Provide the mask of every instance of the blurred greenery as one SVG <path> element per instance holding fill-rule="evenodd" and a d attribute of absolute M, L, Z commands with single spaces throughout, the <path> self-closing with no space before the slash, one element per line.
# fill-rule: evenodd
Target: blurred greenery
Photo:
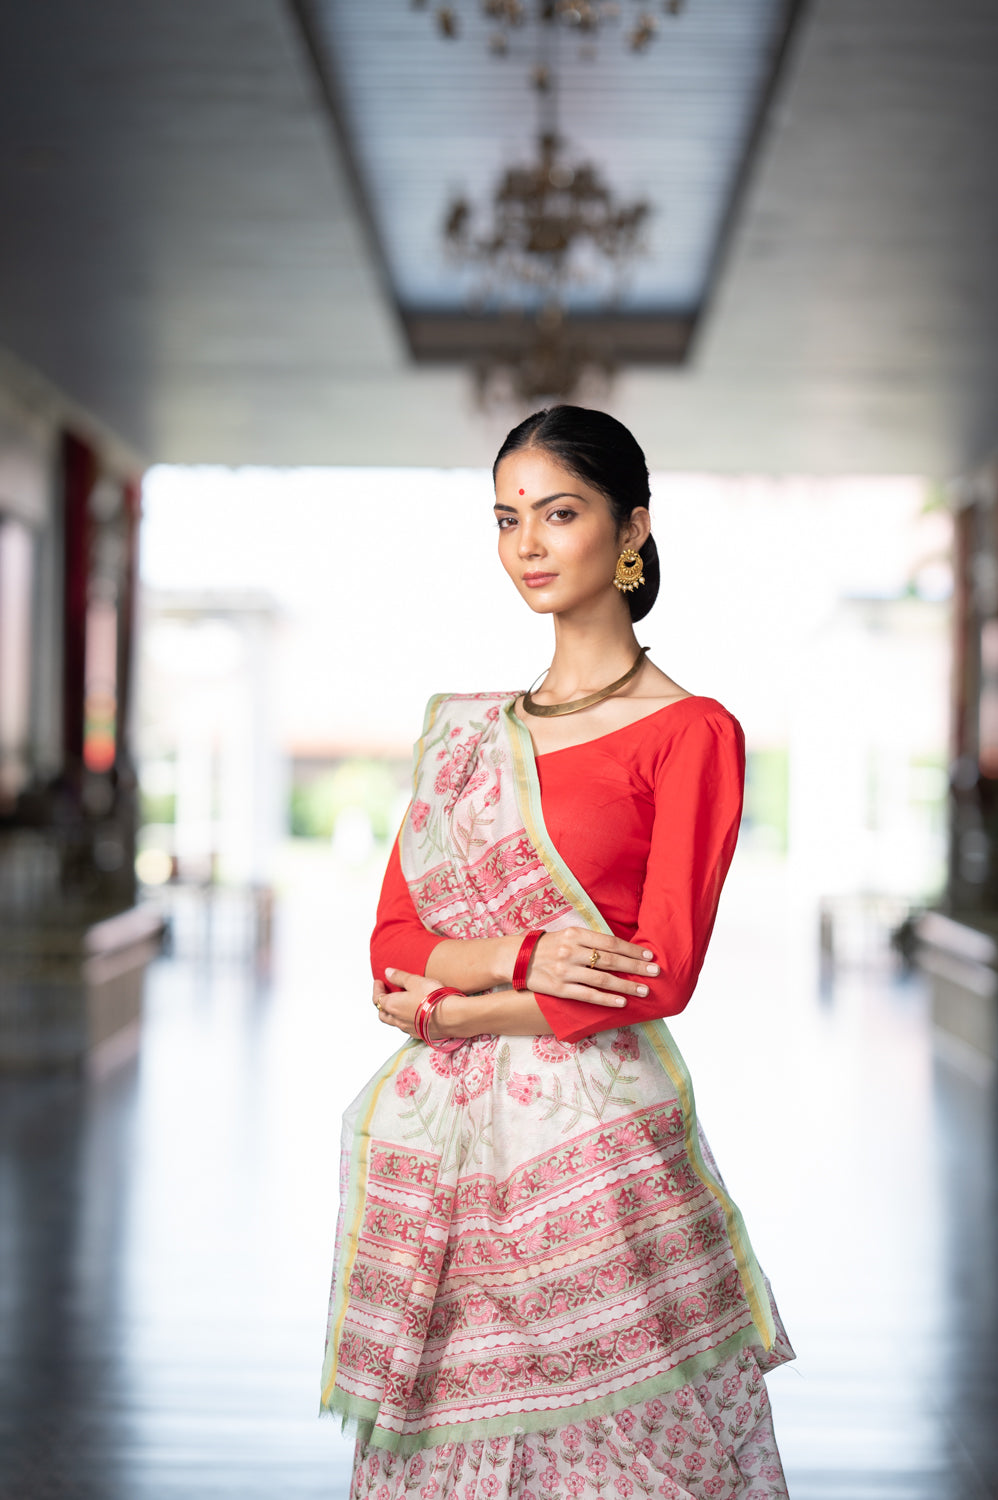
<path fill-rule="evenodd" d="M 140 793 L 140 821 L 142 825 L 157 824 L 174 824 L 176 820 L 176 795 L 172 792 L 164 792 L 152 793 L 143 787 Z"/>
<path fill-rule="evenodd" d="M 331 838 L 339 813 L 348 808 L 361 808 L 368 814 L 375 839 L 386 840 L 396 832 L 392 824 L 400 786 L 391 768 L 384 761 L 358 758 L 345 761 L 335 767 L 307 777 L 301 777 L 292 787 L 290 797 L 290 820 L 292 836 L 304 838 Z"/>
<path fill-rule="evenodd" d="M 788 840 L 789 757 L 786 747 L 751 750 L 747 752 L 745 794 L 743 818 L 749 829 L 768 829 L 771 834 L 773 848 L 786 852 Z"/>

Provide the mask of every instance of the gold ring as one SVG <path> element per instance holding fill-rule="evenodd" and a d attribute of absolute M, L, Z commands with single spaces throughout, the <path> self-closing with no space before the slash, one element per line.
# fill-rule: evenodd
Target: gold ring
<path fill-rule="evenodd" d="M 594 948 L 592 951 L 592 955 L 588 967 L 593 968 L 597 967 L 597 966 L 600 955 L 600 951 Z"/>
<path fill-rule="evenodd" d="M 377 1011 L 381 1014 L 382 1009 L 382 1005 L 380 999 L 376 999 L 375 1002 Z"/>

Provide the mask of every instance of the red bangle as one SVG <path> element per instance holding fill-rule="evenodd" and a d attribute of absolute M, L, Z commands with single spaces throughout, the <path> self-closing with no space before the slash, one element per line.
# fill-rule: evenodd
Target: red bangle
<path fill-rule="evenodd" d="M 512 987 L 514 991 L 522 991 L 527 989 L 527 973 L 536 945 L 544 934 L 543 930 L 536 930 L 527 933 L 521 942 L 514 965 L 512 977 Z"/>
<path fill-rule="evenodd" d="M 417 1007 L 414 1018 L 414 1028 L 419 1039 L 434 1050 L 445 1052 L 452 1052 L 464 1044 L 465 1038 L 455 1038 L 439 1041 L 432 1040 L 429 1035 L 429 1023 L 434 1009 L 447 995 L 455 995 L 466 998 L 463 992 L 453 987 L 442 986 L 433 990 L 422 999 Z"/>

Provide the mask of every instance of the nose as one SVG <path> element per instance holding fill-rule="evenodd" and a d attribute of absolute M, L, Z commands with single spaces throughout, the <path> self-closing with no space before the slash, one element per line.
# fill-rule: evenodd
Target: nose
<path fill-rule="evenodd" d="M 540 556 L 542 549 L 539 535 L 534 517 L 530 516 L 523 519 L 518 528 L 518 555 L 524 560 Z"/>

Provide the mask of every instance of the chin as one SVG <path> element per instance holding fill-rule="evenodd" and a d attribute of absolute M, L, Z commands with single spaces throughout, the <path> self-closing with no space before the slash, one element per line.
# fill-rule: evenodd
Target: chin
<path fill-rule="evenodd" d="M 547 590 L 517 590 L 533 613 L 544 614 L 552 613 L 565 607 L 562 603 L 552 598 Z M 545 597 L 539 597 L 543 593 Z"/>

